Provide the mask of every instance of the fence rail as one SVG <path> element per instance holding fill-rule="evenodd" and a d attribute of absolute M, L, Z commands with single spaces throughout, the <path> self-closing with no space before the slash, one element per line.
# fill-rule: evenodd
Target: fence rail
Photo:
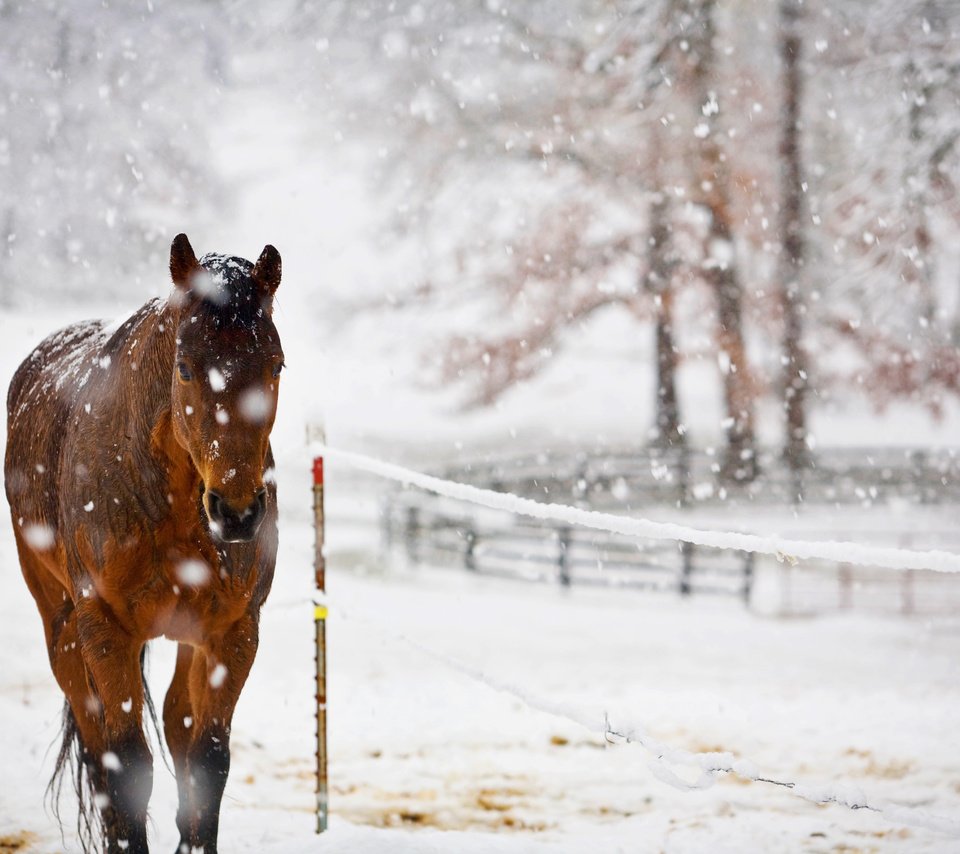
<path fill-rule="evenodd" d="M 694 593 L 716 593 L 740 596 L 749 601 L 754 565 L 754 554 L 730 550 L 702 550 L 690 544 L 661 541 L 640 542 L 625 536 L 578 529 L 549 522 L 527 522 L 509 518 L 481 520 L 467 514 L 446 512 L 442 500 L 428 495 L 399 491 L 388 496 L 381 517 L 385 549 L 401 548 L 410 563 L 461 567 L 473 573 L 556 583 L 563 586 L 586 585 L 675 591 L 685 596 Z"/>
<path fill-rule="evenodd" d="M 869 810 L 884 816 L 888 820 L 960 837 L 960 824 L 955 817 L 936 814 L 916 807 L 869 798 L 858 788 L 838 784 L 813 786 L 760 771 L 754 763 L 727 752 L 712 751 L 696 753 L 663 744 L 650 737 L 641 723 L 614 727 L 606 715 L 600 730 L 605 738 L 638 745 L 652 754 L 651 766 L 657 778 L 684 791 L 706 788 L 724 775 L 782 788 L 794 795 L 817 804 L 838 804 L 853 810 Z M 544 516 L 519 495 L 500 496 L 459 483 L 447 482 L 357 453 L 330 448 L 320 441 L 316 443 L 317 452 L 330 454 L 354 466 L 406 484 L 417 484 L 421 489 L 502 512 L 509 503 L 514 515 L 524 514 L 544 521 Z M 506 693 L 531 708 L 550 715 L 561 717 L 593 731 L 596 723 L 551 701 L 537 698 L 517 686 L 509 684 L 399 634 L 397 638 L 492 689 Z M 437 520 L 436 530 L 462 532 L 463 546 L 452 549 L 458 556 L 462 554 L 467 569 L 477 570 L 478 528 L 464 526 L 475 519 L 462 513 Z M 900 567 L 920 559 L 929 572 L 932 562 L 939 564 L 939 571 L 926 573 L 955 581 L 960 577 L 956 554 L 899 550 Z M 604 529 L 595 517 L 574 508 L 553 505 L 546 508 L 555 520 L 578 516 L 578 524 L 607 531 L 624 531 L 623 527 L 611 527 L 614 522 L 643 521 L 606 516 Z M 555 530 L 560 578 L 572 565 L 573 541 L 568 537 L 573 526 L 568 522 Z M 823 554 L 823 547 L 841 547 L 851 561 L 866 566 L 862 555 L 885 550 L 859 548 L 853 543 L 809 543 Z M 410 504 L 405 515 L 405 533 L 424 530 L 419 508 Z M 672 768 L 680 765 L 700 769 L 699 779 L 691 783 L 680 777 Z M 757 542 L 750 547 L 741 544 L 739 551 L 768 554 L 769 544 Z M 704 533 L 673 525 L 672 535 L 684 531 L 687 538 Z M 418 537 L 404 538 L 405 545 L 417 555 Z M 389 546 L 395 533 L 392 522 L 383 527 Z M 318 554 L 321 553 L 323 513 L 319 513 Z M 383 517 L 392 521 L 395 507 L 391 501 Z M 912 584 L 919 570 L 911 569 L 903 576 Z M 657 535 L 645 534 L 656 542 L 663 542 L 663 529 Z M 887 549 L 884 558 L 891 559 L 895 550 Z M 682 548 L 693 544 L 680 537 Z"/>
<path fill-rule="evenodd" d="M 586 510 L 612 506 L 752 507 L 767 509 L 790 506 L 797 500 L 827 508 L 870 506 L 897 501 L 907 504 L 960 504 L 960 463 L 954 450 L 874 449 L 828 449 L 820 453 L 797 493 L 797 481 L 779 459 L 770 453 L 761 455 L 761 476 L 749 484 L 732 485 L 723 481 L 713 454 L 705 451 L 666 452 L 656 449 L 563 455 L 547 453 L 446 466 L 440 474 L 444 479 L 544 501 L 571 500 Z M 757 571 L 754 554 L 733 549 L 702 548 L 689 543 L 649 540 L 581 528 L 556 521 L 525 520 L 511 514 L 482 511 L 421 490 L 399 488 L 387 495 L 381 515 L 384 544 L 388 549 L 401 547 L 411 563 L 456 566 L 471 572 L 565 585 L 589 585 L 735 596 L 750 602 Z M 911 613 L 925 588 L 949 586 L 948 599 L 956 599 L 955 580 L 930 579 L 930 573 L 911 574 L 885 581 L 897 588 L 903 613 Z M 821 576 L 834 577 L 839 594 L 825 597 L 843 607 L 853 604 L 853 591 L 860 587 L 860 572 L 840 562 L 818 561 L 811 566 Z M 960 546 L 960 532 L 936 532 L 946 546 Z M 801 588 L 796 595 L 782 597 L 785 603 L 804 603 Z M 783 584 L 797 585 L 794 574 L 784 569 Z"/>

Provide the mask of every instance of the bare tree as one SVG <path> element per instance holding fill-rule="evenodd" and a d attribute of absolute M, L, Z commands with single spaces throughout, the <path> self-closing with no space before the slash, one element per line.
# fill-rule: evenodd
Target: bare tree
<path fill-rule="evenodd" d="M 696 0 L 688 3 L 676 0 L 673 11 L 676 29 L 687 36 L 687 46 L 678 63 L 686 77 L 686 88 L 690 95 L 688 106 L 695 115 L 694 136 L 700 142 L 696 147 L 696 165 L 690 191 L 709 216 L 704 248 L 703 277 L 713 291 L 717 308 L 716 340 L 726 414 L 723 424 L 726 440 L 722 471 L 729 480 L 744 482 L 752 480 L 757 474 L 756 442 L 754 416 L 756 387 L 748 359 L 744 334 L 743 293 L 737 260 L 736 231 L 730 195 L 728 159 L 721 142 L 715 16 L 716 0 Z"/>
<path fill-rule="evenodd" d="M 932 407 L 955 387 L 948 349 L 960 312 L 942 300 L 950 246 L 942 237 L 960 221 L 957 141 L 958 14 L 939 0 L 862 0 L 815 6 L 795 0 L 656 0 L 640 3 L 593 0 L 448 3 L 444 0 L 339 4 L 365 65 L 383 76 L 352 80 L 356 64 L 330 62 L 330 73 L 342 75 L 351 110 L 378 133 L 399 236 L 429 260 L 388 305 L 476 305 L 450 334 L 431 337 L 428 364 L 441 362 L 439 376 L 464 387 L 468 405 L 485 405 L 550 364 L 587 319 L 606 309 L 629 311 L 655 340 L 654 441 L 679 442 L 683 431 L 675 376 L 687 359 L 715 358 L 722 400 L 723 472 L 732 481 L 749 482 L 757 473 L 757 403 L 762 394 L 784 405 L 784 457 L 796 472 L 809 463 L 809 412 L 820 400 L 858 387 L 879 402 L 903 396 Z M 704 346 L 699 332 L 710 323 L 711 345 Z M 685 311 L 695 300 L 703 301 L 695 319 Z M 783 75 L 768 73 L 779 58 Z"/>
<path fill-rule="evenodd" d="M 802 46 L 800 27 L 803 0 L 779 0 L 779 49 L 783 74 L 780 149 L 780 203 L 778 223 L 780 249 L 778 274 L 783 320 L 783 404 L 785 412 L 785 432 L 784 455 L 797 487 L 795 497 L 799 497 L 800 474 L 809 464 L 807 409 L 810 381 L 807 355 L 803 339 L 805 307 L 804 292 L 804 183 L 801 148 L 801 113 L 803 82 L 801 66 Z"/>
<path fill-rule="evenodd" d="M 943 302 L 944 284 L 937 269 L 952 251 L 948 242 L 936 237 L 960 226 L 960 198 L 955 177 L 960 167 L 957 155 L 960 58 L 956 36 L 960 31 L 960 7 L 926 0 L 880 0 L 871 4 L 849 4 L 838 8 L 828 24 L 847 35 L 826 53 L 818 80 L 809 80 L 829 117 L 810 135 L 816 159 L 830 167 L 810 176 L 817 228 L 810 236 L 807 257 L 820 267 L 807 275 L 822 283 L 816 312 L 808 317 L 822 350 L 857 354 L 845 371 L 827 362 L 816 366 L 820 395 L 829 395 L 831 385 L 848 393 L 850 386 L 861 387 L 880 407 L 897 398 L 921 405 L 936 415 L 956 387 L 953 329 L 960 314 Z M 830 33 L 822 31 L 817 40 L 826 46 Z"/>
<path fill-rule="evenodd" d="M 685 446 L 685 431 L 681 420 L 677 390 L 677 372 L 679 357 L 674 330 L 674 287 L 673 278 L 676 261 L 672 248 L 671 237 L 670 205 L 666 192 L 655 193 L 650 203 L 648 249 L 648 262 L 644 284 L 646 291 L 652 296 L 655 332 L 655 372 L 656 410 L 652 443 L 668 448 Z M 659 144 L 655 142 L 655 160 L 659 160 Z M 653 136 L 656 141 L 659 135 L 654 132 Z"/>

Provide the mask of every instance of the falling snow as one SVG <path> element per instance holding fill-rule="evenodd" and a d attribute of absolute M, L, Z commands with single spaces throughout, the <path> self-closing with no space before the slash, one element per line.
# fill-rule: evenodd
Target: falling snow
<path fill-rule="evenodd" d="M 88 551 L 101 515 L 124 519 L 143 497 L 139 456 L 126 442 L 128 410 L 104 407 L 103 385 L 166 360 L 179 327 L 161 323 L 157 342 L 127 325 L 136 305 L 168 317 L 170 239 L 185 229 L 203 254 L 191 294 L 220 307 L 268 241 L 283 253 L 283 283 L 275 296 L 257 293 L 284 340 L 196 362 L 198 399 L 172 415 L 176 430 L 198 434 L 214 476 L 234 488 L 257 468 L 235 458 L 235 440 L 277 420 L 262 482 L 279 495 L 280 569 L 262 615 L 259 651 L 231 726 L 232 761 L 222 812 L 222 848 L 235 851 L 480 852 L 681 851 L 949 851 L 955 838 L 898 821 L 898 812 L 957 816 L 960 755 L 951 736 L 958 705 L 958 588 L 921 570 L 854 570 L 845 541 L 892 555 L 934 550 L 957 559 L 960 462 L 960 117 L 960 5 L 941 0 L 827 4 L 640 3 L 382 0 L 274 6 L 204 4 L 5 4 L 0 35 L 5 72 L 0 83 L 0 363 L 7 378 L 46 334 L 57 353 L 47 381 L 11 415 L 24 418 L 43 399 L 102 443 L 104 467 L 77 458 L 49 470 L 28 450 L 5 487 L 34 490 L 39 501 L 0 536 L 3 566 Z M 514 515 L 449 499 L 435 527 L 425 509 L 412 522 L 438 545 L 434 556 L 381 527 L 392 496 L 421 494 L 328 459 L 326 560 L 330 586 L 331 832 L 313 836 L 313 635 L 308 427 L 323 425 L 331 445 L 569 508 L 570 559 L 589 563 L 589 585 L 554 584 L 556 529 L 509 551 L 478 533 L 530 531 Z M 6 652 L 0 652 L 0 747 L 5 773 L 0 839 L 42 850 L 70 849 L 75 817 L 64 786 L 64 842 L 43 805 L 62 701 L 30 592 L 13 570 L 0 605 Z M 675 542 L 676 527 L 714 533 L 728 546 L 764 540 L 775 554 L 756 558 L 751 602 L 608 587 L 620 554 L 581 523 L 592 509 L 626 520 L 625 553 L 648 557 L 656 574 L 690 556 Z M 182 622 L 236 581 L 199 543 L 195 517 L 147 596 L 161 589 Z M 150 845 L 175 849 L 177 793 L 156 746 Z M 156 638 L 147 677 L 159 712 L 175 665 L 176 645 Z M 138 693 L 123 686 L 104 707 L 90 695 L 87 714 L 140 717 Z M 692 561 L 720 577 L 744 557 L 698 545 Z M 61 580 L 76 585 L 78 609 L 97 609 L 104 589 L 82 570 Z M 71 471 L 78 484 L 61 519 L 40 498 Z M 214 692 L 234 689 L 213 650 L 196 662 Z M 713 772 L 710 760 L 751 778 L 768 773 L 805 784 L 790 791 Z M 868 797 L 889 803 L 888 814 L 806 803 L 795 793 L 861 806 Z M 831 561 L 810 562 L 778 546 L 827 543 Z M 184 729 L 202 736 L 206 717 L 176 709 Z M 160 402 L 179 383 L 174 366 L 153 393 Z M 118 752 L 105 752 L 103 770 L 124 775 Z M 287 362 L 277 407 L 271 368 Z M 503 571 L 486 576 L 476 568 L 499 553 Z M 634 742 L 603 731 L 618 721 Z M 37 421 L 37 437 L 65 427 Z M 75 632 L 59 652 L 77 656 Z"/>

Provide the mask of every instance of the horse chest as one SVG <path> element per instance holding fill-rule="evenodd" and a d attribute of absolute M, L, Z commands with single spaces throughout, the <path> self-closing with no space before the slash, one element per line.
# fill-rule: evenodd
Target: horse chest
<path fill-rule="evenodd" d="M 216 585 L 206 589 L 181 589 L 169 603 L 162 625 L 156 627 L 157 633 L 175 641 L 201 646 L 211 639 L 221 636 L 247 612 L 250 596 Z"/>
<path fill-rule="evenodd" d="M 179 564 L 167 566 L 169 571 L 158 574 L 152 582 L 141 582 L 138 586 L 119 589 L 112 585 L 100 592 L 116 614 L 122 614 L 131 633 L 145 640 L 160 636 L 201 647 L 211 638 L 221 635 L 247 612 L 251 596 L 245 585 L 239 585 L 231 579 L 212 575 L 202 582 L 192 581 L 188 584 L 178 578 L 178 569 L 188 562 L 181 560 Z"/>
<path fill-rule="evenodd" d="M 208 536 L 198 524 L 180 524 L 183 516 L 172 515 L 149 534 L 145 531 L 106 548 L 107 559 L 93 576 L 96 589 L 130 632 L 144 640 L 161 636 L 201 647 L 211 637 L 222 634 L 249 609 L 256 578 L 230 571 L 233 567 L 210 541 Z"/>
<path fill-rule="evenodd" d="M 181 545 L 167 550 L 167 558 L 163 563 L 164 592 L 162 608 L 154 627 L 155 632 L 177 641 L 200 645 L 208 638 L 222 634 L 246 612 L 250 604 L 252 589 L 251 579 L 240 579 L 231 574 L 215 549 L 198 550 Z"/>

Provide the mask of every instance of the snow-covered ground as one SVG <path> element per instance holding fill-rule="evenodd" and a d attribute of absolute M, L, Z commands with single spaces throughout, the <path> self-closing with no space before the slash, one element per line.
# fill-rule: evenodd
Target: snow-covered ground
<path fill-rule="evenodd" d="M 725 779 L 706 791 L 685 793 L 667 786 L 650 773 L 648 755 L 636 745 L 613 745 L 564 718 L 541 713 L 464 672 L 477 670 L 577 716 L 642 724 L 658 740 L 693 751 L 734 751 L 774 776 L 815 784 L 847 783 L 874 797 L 954 816 L 960 815 L 960 750 L 953 732 L 960 701 L 960 619 L 924 621 L 851 616 L 787 621 L 756 617 L 736 603 L 608 591 L 569 591 L 431 570 L 385 572 L 367 528 L 336 523 L 351 507 L 331 505 L 329 662 L 332 828 L 323 839 L 313 836 L 313 683 L 309 498 L 304 478 L 289 470 L 277 585 L 264 612 L 261 653 L 238 709 L 233 736 L 234 758 L 223 814 L 223 850 L 406 852 L 465 851 L 960 851 L 960 842 L 936 833 L 892 824 L 872 813 L 812 805 L 769 785 Z M 61 701 L 47 667 L 39 620 L 17 576 L 10 535 L 1 534 L 0 553 L 10 570 L 0 611 L 4 640 L 0 686 L 0 753 L 5 784 L 0 799 L 0 838 L 24 838 L 35 852 L 61 850 L 59 835 L 42 805 Z M 158 764 L 152 811 L 157 850 L 173 848 L 175 790 L 171 775 Z M 170 644 L 156 643 L 150 679 L 159 698 L 172 669 Z"/>
<path fill-rule="evenodd" d="M 318 336 L 325 303 L 362 279 L 348 237 L 361 215 L 360 188 L 338 163 L 307 159 L 302 141 L 284 139 L 280 115 L 244 125 L 277 128 L 276 162 L 297 164 L 257 178 L 219 235 L 197 233 L 184 223 L 198 251 L 225 250 L 255 257 L 268 240 L 282 249 L 285 273 L 276 312 L 289 361 L 275 437 L 281 501 L 281 551 L 274 591 L 264 611 L 260 655 L 238 709 L 221 834 L 225 851 L 383 852 L 960 851 L 960 841 L 837 806 L 815 806 L 773 786 L 724 778 L 705 791 L 680 792 L 651 773 L 648 755 L 636 745 L 612 745 L 565 717 L 535 711 L 489 683 L 515 685 L 544 703 L 600 724 L 605 718 L 642 725 L 659 741 L 691 751 L 730 750 L 783 780 L 858 786 L 868 796 L 960 818 L 960 745 L 954 734 L 960 706 L 960 616 L 933 619 L 844 616 L 786 620 L 756 616 L 735 602 L 527 585 L 438 571 L 411 571 L 383 562 L 369 517 L 369 485 L 361 493 L 351 472 L 334 467 L 329 477 L 331 831 L 319 840 L 313 833 L 313 633 L 309 467 L 304 426 L 324 415 L 331 443 L 385 454 L 402 463 L 466 449 L 636 439 L 647 427 L 644 362 L 610 371 L 616 319 L 603 320 L 554 371 L 508 396 L 497 411 L 460 416 L 446 399 L 411 386 L 402 369 L 420 356 L 411 346 L 421 328 L 396 328 L 383 316 L 345 328 L 340 338 Z M 71 851 L 42 805 L 53 764 L 61 700 L 47 664 L 39 619 L 18 572 L 10 530 L 0 524 L 0 558 L 5 569 L 0 617 L 0 850 Z M 957 420 L 936 427 L 892 409 L 882 422 L 856 410 L 821 418 L 822 441 L 950 442 Z M 83 315 L 118 314 L 125 306 L 44 306 L 0 316 L 0 377 L 5 385 L 16 364 L 46 332 Z M 173 850 L 175 786 L 158 759 L 152 810 L 156 850 Z M 249 181 L 263 144 L 230 126 L 224 160 L 238 181 Z M 172 670 L 171 644 L 157 643 L 152 655 L 151 683 L 159 700 Z M 766 523 L 760 517 L 737 520 L 740 530 L 756 530 Z M 706 406 L 687 407 L 706 424 L 717 422 Z M 698 390 L 695 365 L 686 380 L 689 395 Z"/>

